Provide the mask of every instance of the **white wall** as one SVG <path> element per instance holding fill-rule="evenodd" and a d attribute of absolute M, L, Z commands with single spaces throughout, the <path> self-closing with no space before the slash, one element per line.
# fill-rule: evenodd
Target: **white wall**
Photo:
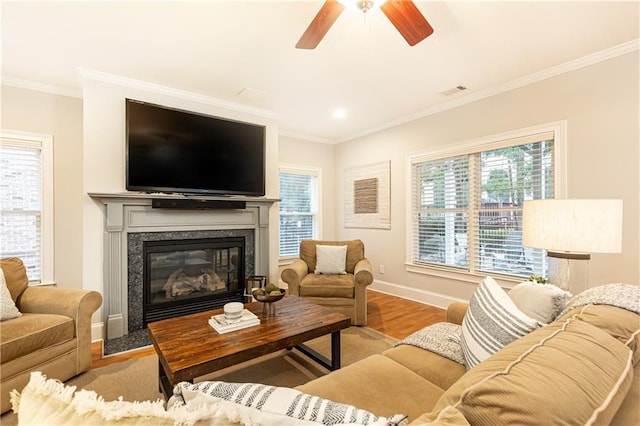
<path fill-rule="evenodd" d="M 343 172 L 345 168 L 391 159 L 391 230 L 344 229 L 343 213 L 336 211 L 339 238 L 362 238 L 375 270 L 376 288 L 443 306 L 453 299 L 469 299 L 478 281 L 458 282 L 440 277 L 410 273 L 405 270 L 405 211 L 406 159 L 410 153 L 549 122 L 567 120 L 568 133 L 567 154 L 567 198 L 622 198 L 624 203 L 623 250 L 622 254 L 593 254 L 590 263 L 590 286 L 608 282 L 624 282 L 637 284 L 640 280 L 639 217 L 640 180 L 639 175 L 639 56 L 637 51 L 533 84 L 439 113 L 338 145 L 336 149 L 336 206 L 344 203 Z M 379 264 L 385 264 L 385 275 L 378 273 Z"/>

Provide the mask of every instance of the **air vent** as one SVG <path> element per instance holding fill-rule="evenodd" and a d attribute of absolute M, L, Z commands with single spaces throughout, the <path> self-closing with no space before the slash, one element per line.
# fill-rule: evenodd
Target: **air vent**
<path fill-rule="evenodd" d="M 238 93 L 238 97 L 255 102 L 260 101 L 267 95 L 267 93 L 256 89 L 249 88 L 245 88 Z"/>
<path fill-rule="evenodd" d="M 468 87 L 460 85 L 442 92 L 439 94 L 446 96 L 450 96 L 468 89 L 466 88 Z"/>

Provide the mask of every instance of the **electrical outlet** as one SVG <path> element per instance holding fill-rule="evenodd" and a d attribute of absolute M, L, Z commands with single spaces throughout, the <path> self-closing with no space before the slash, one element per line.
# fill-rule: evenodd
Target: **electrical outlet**
<path fill-rule="evenodd" d="M 385 273 L 384 266 L 385 265 L 380 264 L 379 266 L 379 270 L 380 274 L 384 274 Z"/>

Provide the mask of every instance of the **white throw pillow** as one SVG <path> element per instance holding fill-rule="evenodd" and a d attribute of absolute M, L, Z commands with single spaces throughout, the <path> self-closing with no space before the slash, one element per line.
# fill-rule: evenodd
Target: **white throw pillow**
<path fill-rule="evenodd" d="M 555 320 L 564 308 L 569 298 L 572 297 L 571 293 L 551 284 L 542 284 L 529 281 L 520 283 L 511 289 L 508 294 L 520 310 L 530 317 L 535 319 L 543 323 L 549 323 Z"/>
<path fill-rule="evenodd" d="M 0 267 L 0 320 L 2 321 L 10 319 L 16 318 L 22 315 L 17 308 L 12 298 L 9 290 L 7 286 L 3 270 Z"/>
<path fill-rule="evenodd" d="M 346 274 L 345 267 L 346 269 L 346 262 L 347 246 L 317 245 L 316 248 L 316 265 L 315 274 Z"/>
<path fill-rule="evenodd" d="M 539 322 L 523 313 L 515 304 L 504 290 L 490 277 L 486 277 L 480 284 L 469 302 L 469 307 L 462 322 L 462 337 L 461 341 L 467 369 L 471 368 L 483 361 L 506 345 L 526 335 L 540 326 Z"/>

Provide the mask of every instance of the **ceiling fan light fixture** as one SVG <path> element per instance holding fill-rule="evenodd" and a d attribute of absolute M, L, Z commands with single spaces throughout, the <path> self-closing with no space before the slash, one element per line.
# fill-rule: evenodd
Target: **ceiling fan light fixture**
<path fill-rule="evenodd" d="M 296 45 L 297 49 L 313 49 L 317 46 L 339 16 L 347 6 L 354 6 L 365 13 L 373 7 L 379 7 L 384 14 L 407 42 L 412 47 L 433 33 L 433 29 L 421 13 L 412 0 L 386 0 L 380 4 L 375 0 L 352 0 L 348 2 L 344 0 L 325 0 L 320 10 L 315 16 Z"/>
<path fill-rule="evenodd" d="M 383 1 L 384 0 L 336 0 L 350 10 L 358 11 L 364 13 L 370 10 L 375 8 L 379 8 Z"/>
<path fill-rule="evenodd" d="M 374 6 L 374 1 L 372 0 L 358 0 L 356 3 L 357 8 L 363 12 L 364 14 Z"/>

